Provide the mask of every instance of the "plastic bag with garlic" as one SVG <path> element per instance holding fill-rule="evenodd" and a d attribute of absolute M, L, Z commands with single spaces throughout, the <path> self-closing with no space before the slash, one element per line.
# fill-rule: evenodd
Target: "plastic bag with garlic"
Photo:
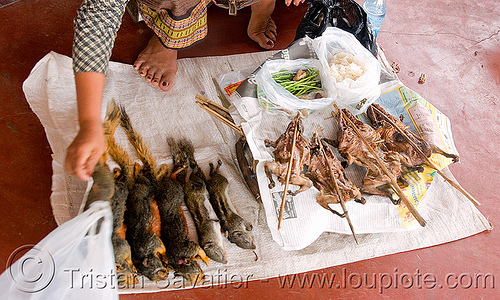
<path fill-rule="evenodd" d="M 319 37 L 313 40 L 313 47 L 321 64 L 321 72 L 323 87 L 327 92 L 330 98 L 334 98 L 337 105 L 341 108 L 347 108 L 354 114 L 358 114 L 364 112 L 368 106 L 376 100 L 380 95 L 380 90 L 379 85 L 381 68 L 377 59 L 364 47 L 359 42 L 352 34 L 338 28 L 330 27 Z"/>

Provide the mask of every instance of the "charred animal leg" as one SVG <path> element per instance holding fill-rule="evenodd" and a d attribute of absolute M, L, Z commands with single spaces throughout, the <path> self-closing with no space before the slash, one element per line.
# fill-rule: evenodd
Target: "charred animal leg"
<path fill-rule="evenodd" d="M 365 205 L 363 204 L 366 204 L 366 199 L 363 197 L 359 198 L 361 199 L 354 199 L 355 202 Z"/>
<path fill-rule="evenodd" d="M 398 180 L 398 182 L 402 184 L 404 188 L 405 187 L 406 187 L 410 186 L 410 182 L 403 177 L 399 177 Z"/>
<path fill-rule="evenodd" d="M 338 203 L 338 197 L 337 197 L 330 195 L 321 195 L 316 198 L 318 204 L 324 208 L 337 215 L 342 218 L 346 217 L 347 211 L 343 213 L 342 214 L 331 208 L 330 208 L 328 204 L 331 203 Z"/>
<path fill-rule="evenodd" d="M 264 166 L 266 175 L 269 181 L 269 186 L 268 184 L 269 189 L 273 189 L 276 185 L 276 183 L 275 183 L 272 175 L 275 174 L 277 175 L 275 176 L 279 176 L 280 173 L 279 170 L 280 165 L 273 161 L 274 162 L 265 162 Z M 278 167 L 278 171 L 277 169 Z"/>
<path fill-rule="evenodd" d="M 301 187 L 297 190 L 293 192 L 291 191 L 288 193 L 293 196 L 294 196 L 302 192 L 307 190 L 311 187 L 313 186 L 313 182 L 308 178 L 302 175 L 297 175 L 293 174 L 290 180 L 290 183 L 296 185 L 297 185 Z"/>
<path fill-rule="evenodd" d="M 459 161 L 459 156 L 456 156 L 458 155 L 448 153 L 438 147 L 434 145 L 431 145 L 433 153 L 437 153 L 446 157 L 451 158 L 452 158 L 454 163 Z"/>

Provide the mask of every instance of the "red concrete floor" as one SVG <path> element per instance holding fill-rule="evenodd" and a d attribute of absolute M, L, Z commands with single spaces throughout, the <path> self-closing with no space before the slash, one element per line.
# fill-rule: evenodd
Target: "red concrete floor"
<path fill-rule="evenodd" d="M 401 69 L 399 76 L 403 82 L 436 106 L 451 119 L 454 138 L 461 156 L 461 163 L 451 166 L 451 170 L 464 187 L 483 204 L 479 208 L 494 226 L 499 222 L 500 214 L 496 203 L 500 163 L 497 148 L 499 141 L 500 124 L 497 113 L 500 91 L 500 2 L 493 0 L 460 2 L 445 0 L 421 0 L 417 6 L 410 0 L 389 1 L 387 16 L 379 35 L 379 42 L 383 47 L 388 60 L 397 62 Z M 0 270 L 4 270 L 8 257 L 15 248 L 28 244 L 35 244 L 56 227 L 49 201 L 51 190 L 51 152 L 42 126 L 26 102 L 21 87 L 35 63 L 51 50 L 70 56 L 72 39 L 72 21 L 80 1 L 55 0 L 23 0 L 0 9 L 0 139 L 2 143 L 0 150 Z M 483 288 L 467 287 L 467 282 L 456 287 L 430 288 L 414 286 L 408 289 L 394 286 L 380 293 L 380 288 L 354 287 L 331 289 L 315 286 L 281 288 L 277 279 L 272 279 L 268 282 L 251 282 L 245 288 L 231 289 L 210 288 L 139 295 L 122 295 L 122 299 L 149 299 L 178 298 L 186 299 L 237 298 L 287 298 L 302 299 L 396 297 L 404 299 L 425 298 L 498 298 L 500 281 L 500 233 L 496 229 L 464 239 L 441 245 L 329 268 L 314 273 L 340 276 L 341 272 L 362 274 L 429 273 L 442 281 L 448 274 L 467 277 L 477 274 L 493 274 L 496 285 Z M 209 12 L 209 37 L 197 45 L 179 53 L 180 57 L 221 55 L 260 51 L 259 47 L 246 37 L 246 25 L 249 15 L 248 9 L 239 12 L 236 18 L 227 16 L 225 11 L 212 6 Z M 151 35 L 144 24 L 134 24 L 127 14 L 118 34 L 112 60 L 131 64 Z M 279 0 L 274 16 L 279 33 L 276 49 L 285 48 L 292 39 L 305 8 L 288 8 Z M 427 82 L 421 85 L 417 83 L 420 73 L 427 73 Z"/>

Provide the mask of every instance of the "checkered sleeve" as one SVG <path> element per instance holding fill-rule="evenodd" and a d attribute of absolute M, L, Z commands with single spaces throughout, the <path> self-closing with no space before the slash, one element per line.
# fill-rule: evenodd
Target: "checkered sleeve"
<path fill-rule="evenodd" d="M 72 53 L 73 57 L 73 69 L 75 73 L 84 72 L 93 72 L 106 73 L 107 68 L 118 29 L 119 29 L 126 5 L 129 0 L 84 0 L 77 12 L 77 16 L 74 21 L 74 32 L 73 49 Z"/>

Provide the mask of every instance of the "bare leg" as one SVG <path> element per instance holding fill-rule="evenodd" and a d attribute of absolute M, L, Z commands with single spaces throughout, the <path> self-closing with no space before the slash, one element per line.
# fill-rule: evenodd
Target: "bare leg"
<path fill-rule="evenodd" d="M 166 48 L 155 35 L 153 36 L 144 50 L 139 55 L 133 66 L 139 73 L 143 77 L 154 86 L 159 86 L 162 90 L 167 91 L 173 87 L 175 75 L 177 71 L 177 50 Z"/>
<path fill-rule="evenodd" d="M 275 5 L 275 0 L 261 0 L 256 3 L 251 5 L 251 17 L 248 25 L 247 32 L 248 36 L 253 40 L 258 43 L 261 47 L 265 49 L 269 49 L 273 48 L 276 40 L 277 33 L 277 29 L 275 24 L 271 17 L 272 12 L 273 13 Z"/>

